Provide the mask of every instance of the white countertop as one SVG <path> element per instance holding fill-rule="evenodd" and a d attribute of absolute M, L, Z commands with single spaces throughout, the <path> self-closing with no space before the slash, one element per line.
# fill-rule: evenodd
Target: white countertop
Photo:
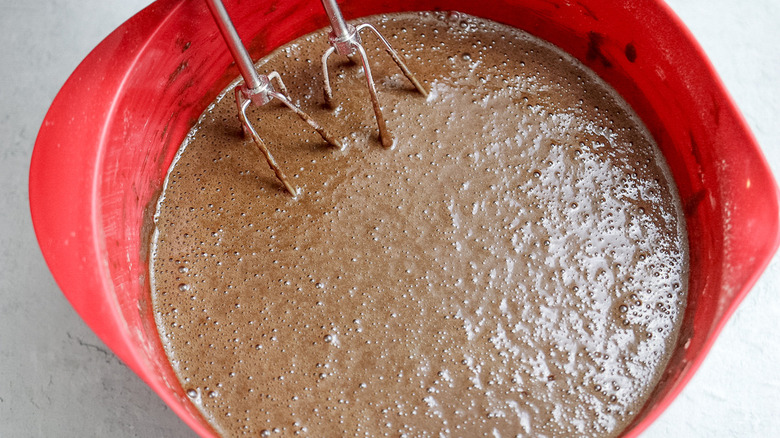
<path fill-rule="evenodd" d="M 58 289 L 41 256 L 33 233 L 27 201 L 27 182 L 29 162 L 37 130 L 55 94 L 79 62 L 113 29 L 150 2 L 146 0 L 98 1 L 35 0 L 28 2 L 0 0 L 0 150 L 0 338 L 0 437 L 191 437 L 195 435 L 167 408 L 152 391 L 108 350 L 76 315 Z M 780 437 L 780 305 L 780 265 L 776 256 L 764 275 L 737 310 L 691 383 L 643 437 Z M 750 125 L 777 176 L 780 165 L 780 0 L 667 0 L 702 44 Z"/>

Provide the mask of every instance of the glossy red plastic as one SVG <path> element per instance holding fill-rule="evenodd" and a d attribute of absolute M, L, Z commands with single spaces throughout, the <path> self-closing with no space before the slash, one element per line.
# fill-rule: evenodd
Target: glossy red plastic
<path fill-rule="evenodd" d="M 76 69 L 52 104 L 40 130 L 32 158 L 29 190 L 32 216 L 40 247 L 58 284 L 78 313 L 111 349 L 164 399 L 166 403 L 203 438 L 216 435 L 185 395 L 162 350 L 150 307 L 147 258 L 147 224 L 166 172 L 181 141 L 206 106 L 238 73 L 203 1 L 159 0 L 129 20 L 104 40 Z M 457 10 L 512 25 L 554 43 L 585 63 L 616 88 L 639 114 L 659 144 L 673 172 L 683 202 L 690 241 L 690 295 L 679 342 L 659 385 L 624 436 L 636 436 L 668 406 L 699 366 L 725 322 L 765 268 L 778 246 L 778 188 L 757 144 L 699 46 L 676 16 L 659 0 L 377 0 L 341 0 L 346 18 L 406 10 Z M 253 2 L 228 1 L 226 6 L 255 60 L 278 46 L 328 24 L 318 0 L 260 0 Z"/>

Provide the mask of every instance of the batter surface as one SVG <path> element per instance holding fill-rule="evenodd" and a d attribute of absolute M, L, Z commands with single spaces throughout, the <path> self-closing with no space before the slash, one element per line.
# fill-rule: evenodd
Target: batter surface
<path fill-rule="evenodd" d="M 673 182 L 659 151 L 632 111 L 603 81 L 562 51 L 515 29 L 456 13 L 414 13 L 369 18 L 402 54 L 431 93 L 427 100 L 415 91 L 370 34 L 364 36 L 395 148 L 381 148 L 364 81 L 358 66 L 330 61 L 337 108 L 323 108 L 320 58 L 328 42 L 323 31 L 279 49 L 258 64 L 260 72 L 280 71 L 294 100 L 344 142 L 343 152 L 329 147 L 292 113 L 275 103 L 251 110 L 252 122 L 300 194 L 296 200 L 286 193 L 250 140 L 243 137 L 230 91 L 203 114 L 172 165 L 158 206 L 151 252 L 152 295 L 160 337 L 173 367 L 194 403 L 223 436 L 303 435 L 308 436 L 615 436 L 641 407 L 663 369 L 677 335 L 686 295 L 687 248 L 684 223 Z"/>

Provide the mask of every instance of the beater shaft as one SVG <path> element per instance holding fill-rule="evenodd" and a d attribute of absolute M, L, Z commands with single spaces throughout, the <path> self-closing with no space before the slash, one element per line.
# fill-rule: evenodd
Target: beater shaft
<path fill-rule="evenodd" d="M 322 0 L 322 3 L 330 22 L 334 34 L 340 38 L 346 38 L 350 33 L 348 26 L 343 17 L 336 0 Z"/>
<path fill-rule="evenodd" d="M 221 0 L 205 0 L 216 22 L 233 58 L 234 59 L 247 88 L 253 90 L 263 87 L 258 74 L 255 69 L 251 58 L 243 44 Z"/>

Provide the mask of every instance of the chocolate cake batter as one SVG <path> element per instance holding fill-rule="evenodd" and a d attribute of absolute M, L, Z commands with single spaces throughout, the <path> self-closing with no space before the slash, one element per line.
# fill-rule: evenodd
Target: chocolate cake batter
<path fill-rule="evenodd" d="M 153 300 L 160 337 L 184 390 L 223 436 L 559 436 L 616 436 L 639 410 L 662 371 L 675 340 L 685 301 L 687 260 L 685 228 L 672 178 L 656 146 L 631 110 L 603 81 L 562 51 L 513 28 L 456 13 L 411 13 L 371 18 L 430 91 L 428 99 L 419 96 L 369 34 L 365 39 L 378 81 L 379 97 L 396 145 L 390 151 L 379 144 L 364 80 L 357 65 L 333 61 L 336 108 L 323 107 L 320 58 L 328 41 L 323 31 L 282 47 L 258 64 L 260 72 L 280 71 L 294 100 L 345 143 L 343 152 L 330 148 L 291 112 L 274 103 L 252 110 L 252 122 L 300 193 L 296 199 L 285 192 L 250 139 L 243 138 L 230 91 L 204 113 L 173 163 L 157 210 L 151 255 Z"/>

